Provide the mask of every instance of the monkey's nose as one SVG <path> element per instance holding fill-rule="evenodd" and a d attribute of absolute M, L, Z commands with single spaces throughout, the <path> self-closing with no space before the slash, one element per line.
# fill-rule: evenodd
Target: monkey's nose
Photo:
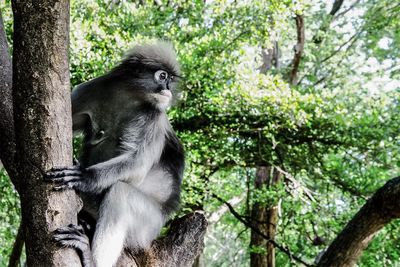
<path fill-rule="evenodd" d="M 160 91 L 161 96 L 162 95 L 170 98 L 171 96 L 172 98 L 172 94 L 170 90 L 164 90 L 166 89 Z"/>

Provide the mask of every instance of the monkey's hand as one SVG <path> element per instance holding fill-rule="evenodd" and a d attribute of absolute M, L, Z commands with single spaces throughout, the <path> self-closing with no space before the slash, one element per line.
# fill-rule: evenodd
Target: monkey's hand
<path fill-rule="evenodd" d="M 55 190 L 62 190 L 70 188 L 79 189 L 83 187 L 84 175 L 85 170 L 78 163 L 71 167 L 63 167 L 53 168 L 45 174 L 44 179 L 49 182 L 53 182 Z"/>
<path fill-rule="evenodd" d="M 82 227 L 70 224 L 66 227 L 62 227 L 57 229 L 54 233 L 54 239 L 57 243 L 59 245 L 63 247 L 67 247 L 74 248 L 78 253 L 80 257 L 83 267 L 93 267 L 94 265 L 92 254 L 90 249 L 90 245 L 89 238 L 86 236 Z"/>

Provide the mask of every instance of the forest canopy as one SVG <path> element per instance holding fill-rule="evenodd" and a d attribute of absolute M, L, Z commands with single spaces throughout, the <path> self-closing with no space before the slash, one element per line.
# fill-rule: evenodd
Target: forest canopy
<path fill-rule="evenodd" d="M 310 264 L 314 263 L 356 213 L 381 186 L 400 173 L 400 3 L 388 0 L 357 0 L 333 1 L 311 0 L 289 1 L 268 0 L 238 1 L 138 1 L 116 0 L 72 0 L 71 4 L 70 27 L 70 67 L 72 87 L 105 73 L 118 63 L 129 48 L 136 44 L 155 39 L 169 40 L 175 47 L 183 74 L 178 102 L 168 113 L 171 122 L 186 150 L 186 166 L 180 215 L 199 209 L 204 211 L 209 221 L 204 251 L 199 260 L 203 266 L 246 266 L 271 252 L 266 241 L 258 240 L 253 228 L 257 228 L 275 242 L 275 266 L 292 266 L 300 263 L 292 255 Z M 5 171 L 0 172 L 0 267 L 7 264 L 20 220 L 18 197 Z M 359 266 L 397 266 L 400 262 L 400 221 L 393 221 L 384 227 L 367 247 L 359 261 Z M 1 1 L 0 5 L 8 40 L 12 44 L 13 21 L 10 1 Z M 80 139 L 74 139 L 74 152 L 78 155 Z"/>

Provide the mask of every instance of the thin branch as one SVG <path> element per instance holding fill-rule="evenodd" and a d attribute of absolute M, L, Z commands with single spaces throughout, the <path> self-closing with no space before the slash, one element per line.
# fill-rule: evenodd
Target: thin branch
<path fill-rule="evenodd" d="M 322 22 L 322 23 L 319 28 L 319 30 L 317 30 L 315 35 L 311 39 L 313 43 L 317 44 L 318 46 L 322 43 L 325 38 L 324 36 L 320 34 L 320 32 L 325 33 L 329 30 L 331 23 L 332 22 L 335 15 L 340 9 L 341 8 L 344 1 L 345 0 L 335 0 L 332 7 L 331 11 L 328 14 L 328 16 L 325 20 L 323 17 Z"/>
<path fill-rule="evenodd" d="M 212 49 L 207 51 L 208 53 L 206 54 L 210 57 L 213 57 L 219 54 L 220 54 L 225 51 L 231 46 L 235 43 L 242 37 L 247 34 L 251 33 L 251 31 L 250 30 L 246 30 L 241 32 L 231 40 L 228 42 L 222 47 L 218 49 Z"/>
<path fill-rule="evenodd" d="M 355 7 L 361 2 L 361 0 L 357 0 L 351 5 L 350 6 L 350 7 L 339 13 L 335 16 L 335 19 L 344 15 L 350 11 Z"/>
<path fill-rule="evenodd" d="M 350 43 L 350 44 L 348 47 L 348 48 L 352 46 L 359 36 L 363 33 L 364 29 L 362 27 L 362 29 L 358 31 L 353 35 L 344 43 L 341 45 L 333 52 L 328 56 L 325 58 L 320 62 L 321 64 L 327 61 L 333 57 L 343 49 L 346 45 Z"/>
<path fill-rule="evenodd" d="M 333 175 L 329 175 L 334 186 L 340 189 L 349 193 L 354 196 L 360 197 L 361 198 L 366 199 L 366 198 L 359 189 L 355 188 L 355 187 L 350 185 L 346 183 L 337 176 Z M 326 170 L 325 164 L 323 160 L 320 156 L 315 155 L 315 157 L 318 162 L 323 170 Z"/>
<path fill-rule="evenodd" d="M 22 251 L 24 244 L 24 240 L 23 225 L 22 221 L 21 221 L 17 234 L 13 247 L 9 260 L 8 267 L 18 267 L 20 262 L 21 254 L 22 256 Z"/>
<path fill-rule="evenodd" d="M 210 223 L 214 223 L 218 222 L 223 215 L 228 211 L 228 208 L 223 206 L 216 211 L 212 213 L 208 216 L 208 222 Z M 227 202 L 232 206 L 235 206 L 239 204 L 243 199 L 245 197 L 241 196 L 236 196 L 234 197 Z"/>
<path fill-rule="evenodd" d="M 211 196 L 227 206 L 232 215 L 242 223 L 246 226 L 253 230 L 256 233 L 272 244 L 277 248 L 284 253 L 289 256 L 290 259 L 293 259 L 301 263 L 307 267 L 310 267 L 315 266 L 306 262 L 299 257 L 295 255 L 293 255 L 291 251 L 286 247 L 277 243 L 276 241 L 272 240 L 269 238 L 264 234 L 256 227 L 246 220 L 233 208 L 233 206 L 215 194 L 211 192 Z"/>
<path fill-rule="evenodd" d="M 285 179 L 292 183 L 294 187 L 295 191 L 297 188 L 301 188 L 308 199 L 313 202 L 316 202 L 312 194 L 312 191 L 306 187 L 296 180 L 294 176 L 277 166 L 274 167 L 278 170 L 277 171 L 284 175 Z"/>
<path fill-rule="evenodd" d="M 336 16 L 334 15 L 338 12 L 342 5 L 344 1 L 345 0 L 335 0 L 332 7 L 331 11 L 330 11 L 329 15 L 334 16 Z"/>
<path fill-rule="evenodd" d="M 363 30 L 362 28 L 359 32 L 354 35 L 329 56 L 322 60 L 320 63 L 322 63 L 337 55 L 343 47 L 351 41 L 351 42 L 347 47 L 345 51 L 346 54 L 354 44 L 358 39 L 359 38 L 355 38 L 362 34 Z M 327 74 L 322 77 L 310 86 L 310 87 L 314 87 L 319 84 L 325 81 L 328 77 L 333 75 L 336 72 L 337 66 L 341 64 L 345 58 L 344 57 L 340 59 L 331 70 L 327 71 Z M 308 75 L 304 75 L 301 79 L 302 80 Z"/>

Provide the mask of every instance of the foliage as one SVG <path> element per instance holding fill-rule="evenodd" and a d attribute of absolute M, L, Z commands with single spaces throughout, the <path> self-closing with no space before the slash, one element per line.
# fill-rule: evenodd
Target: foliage
<path fill-rule="evenodd" d="M 210 215 L 223 206 L 210 192 L 228 200 L 240 195 L 243 199 L 235 208 L 241 215 L 248 216 L 253 202 L 278 204 L 280 213 L 277 242 L 286 246 L 295 254 L 310 262 L 328 245 L 369 196 L 387 180 L 399 173 L 400 159 L 399 115 L 400 85 L 395 79 L 399 77 L 400 7 L 396 1 L 382 0 L 345 1 L 344 5 L 333 18 L 328 14 L 333 1 L 308 0 L 298 1 L 183 1 L 139 1 L 73 0 L 71 10 L 71 83 L 75 85 L 104 73 L 116 64 L 126 49 L 139 42 L 155 38 L 171 40 L 176 48 L 183 69 L 182 92 L 176 107 L 170 110 L 169 115 L 187 151 L 187 167 L 184 183 L 182 212 L 201 207 Z M 249 230 L 228 212 L 216 223 L 210 226 L 206 242 L 205 256 L 206 266 L 245 266 L 249 256 Z M 394 266 L 398 264 L 399 242 L 399 222 L 392 222 L 377 236 L 361 258 L 360 266 Z M 297 183 L 287 180 L 277 187 L 254 190 L 254 171 L 256 166 L 266 163 L 280 167 L 290 174 Z M 296 14 L 305 15 L 306 43 L 299 71 L 299 84 L 293 85 L 288 82 L 296 35 L 296 27 L 293 19 Z M 261 48 L 272 48 L 275 42 L 279 44 L 280 66 L 261 74 L 259 68 L 263 63 L 260 54 Z M 290 266 L 294 263 L 283 253 L 277 250 L 277 266 Z M 312 241 L 317 237 L 323 238 L 326 243 L 315 245 Z M 7 33 L 11 34 L 9 14 L 6 19 Z"/>
<path fill-rule="evenodd" d="M 8 262 L 8 257 L 10 254 L 14 239 L 17 233 L 20 221 L 20 207 L 19 198 L 16 192 L 13 188 L 9 179 L 4 169 L 0 168 L 0 231 L 0 266 L 7 266 Z"/>

